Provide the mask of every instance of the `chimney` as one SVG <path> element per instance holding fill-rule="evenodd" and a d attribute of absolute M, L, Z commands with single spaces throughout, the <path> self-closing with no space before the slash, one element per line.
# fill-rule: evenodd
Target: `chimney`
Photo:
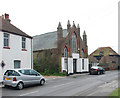
<path fill-rule="evenodd" d="M 6 14 L 3 16 L 5 16 L 5 20 L 9 21 L 8 22 L 12 21 L 9 19 L 9 14 L 4 13 Z"/>

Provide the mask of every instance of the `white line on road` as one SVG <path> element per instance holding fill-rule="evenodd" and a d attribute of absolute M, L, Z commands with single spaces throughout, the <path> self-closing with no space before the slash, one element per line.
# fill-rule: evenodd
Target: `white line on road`
<path fill-rule="evenodd" d="M 52 87 L 57 87 L 69 84 L 73 83 L 74 82 L 68 82 L 70 83 L 62 84 L 54 86 Z"/>
<path fill-rule="evenodd" d="M 20 95 L 18 96 L 23 96 L 35 93 L 39 92 L 37 91 L 33 91 L 35 92 L 31 92 Z"/>

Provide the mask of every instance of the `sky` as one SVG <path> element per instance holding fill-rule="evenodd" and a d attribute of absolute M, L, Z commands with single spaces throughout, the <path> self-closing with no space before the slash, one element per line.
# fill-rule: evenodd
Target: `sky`
<path fill-rule="evenodd" d="M 9 14 L 10 20 L 11 18 L 11 23 L 18 27 L 20 29 L 28 34 L 28 35 L 33 36 L 43 34 L 49 32 L 56 31 L 57 29 L 58 23 L 61 22 L 62 28 L 65 29 L 67 28 L 67 22 L 69 19 L 72 26 L 74 20 L 76 27 L 79 22 L 80 28 L 80 32 L 81 38 L 85 29 L 87 36 L 88 50 L 88 54 L 90 54 L 98 48 L 101 47 L 112 47 L 117 53 L 118 51 L 118 1 L 120 0 L 1 0 L 0 3 L 0 15 L 4 14 L 5 13 Z"/>

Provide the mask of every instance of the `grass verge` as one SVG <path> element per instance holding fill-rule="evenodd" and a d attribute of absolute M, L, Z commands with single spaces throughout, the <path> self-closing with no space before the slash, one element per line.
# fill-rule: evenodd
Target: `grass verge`
<path fill-rule="evenodd" d="M 51 76 L 66 76 L 68 74 L 64 73 L 55 73 L 49 74 L 51 73 L 47 74 L 49 73 L 41 73 L 42 75 Z"/>
<path fill-rule="evenodd" d="M 120 88 L 117 89 L 113 92 L 110 94 L 109 98 L 115 98 L 113 97 L 118 98 L 120 98 Z"/>

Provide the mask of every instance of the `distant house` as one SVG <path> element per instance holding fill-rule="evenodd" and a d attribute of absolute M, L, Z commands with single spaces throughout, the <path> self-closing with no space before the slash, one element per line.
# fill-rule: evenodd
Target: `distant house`
<path fill-rule="evenodd" d="M 0 82 L 1 82 L 3 78 L 3 74 L 7 69 L 22 68 L 33 68 L 32 55 L 32 37 L 28 35 L 16 27 L 12 24 L 11 23 L 9 18 L 9 14 L 5 14 L 5 15 L 0 16 Z"/>
<path fill-rule="evenodd" d="M 84 30 L 83 37 L 84 38 L 81 38 L 80 33 L 80 28 L 78 23 L 77 28 L 74 23 L 74 21 L 72 27 L 69 21 L 68 21 L 67 25 L 67 29 L 62 29 L 61 23 L 58 24 L 57 31 L 51 32 L 45 34 L 39 35 L 33 37 L 33 47 L 34 57 L 33 55 L 34 61 L 38 63 L 35 63 L 34 66 L 38 71 L 45 72 L 45 71 L 48 72 L 51 70 L 50 74 L 51 73 L 58 72 L 67 72 L 68 74 L 72 73 L 83 72 L 87 72 L 88 70 L 88 54 L 87 37 L 86 33 Z"/>
<path fill-rule="evenodd" d="M 89 60 L 89 67 L 96 66 L 100 63 L 99 62 L 96 58 L 92 56 L 88 56 Z"/>
<path fill-rule="evenodd" d="M 111 47 L 101 47 L 97 49 L 94 51 L 94 52 L 89 55 L 89 57 L 90 61 L 92 57 L 93 58 L 96 59 L 100 66 L 104 67 L 106 69 L 117 69 L 120 65 L 119 66 L 120 62 L 119 59 L 120 61 L 120 55 L 114 51 Z"/>

